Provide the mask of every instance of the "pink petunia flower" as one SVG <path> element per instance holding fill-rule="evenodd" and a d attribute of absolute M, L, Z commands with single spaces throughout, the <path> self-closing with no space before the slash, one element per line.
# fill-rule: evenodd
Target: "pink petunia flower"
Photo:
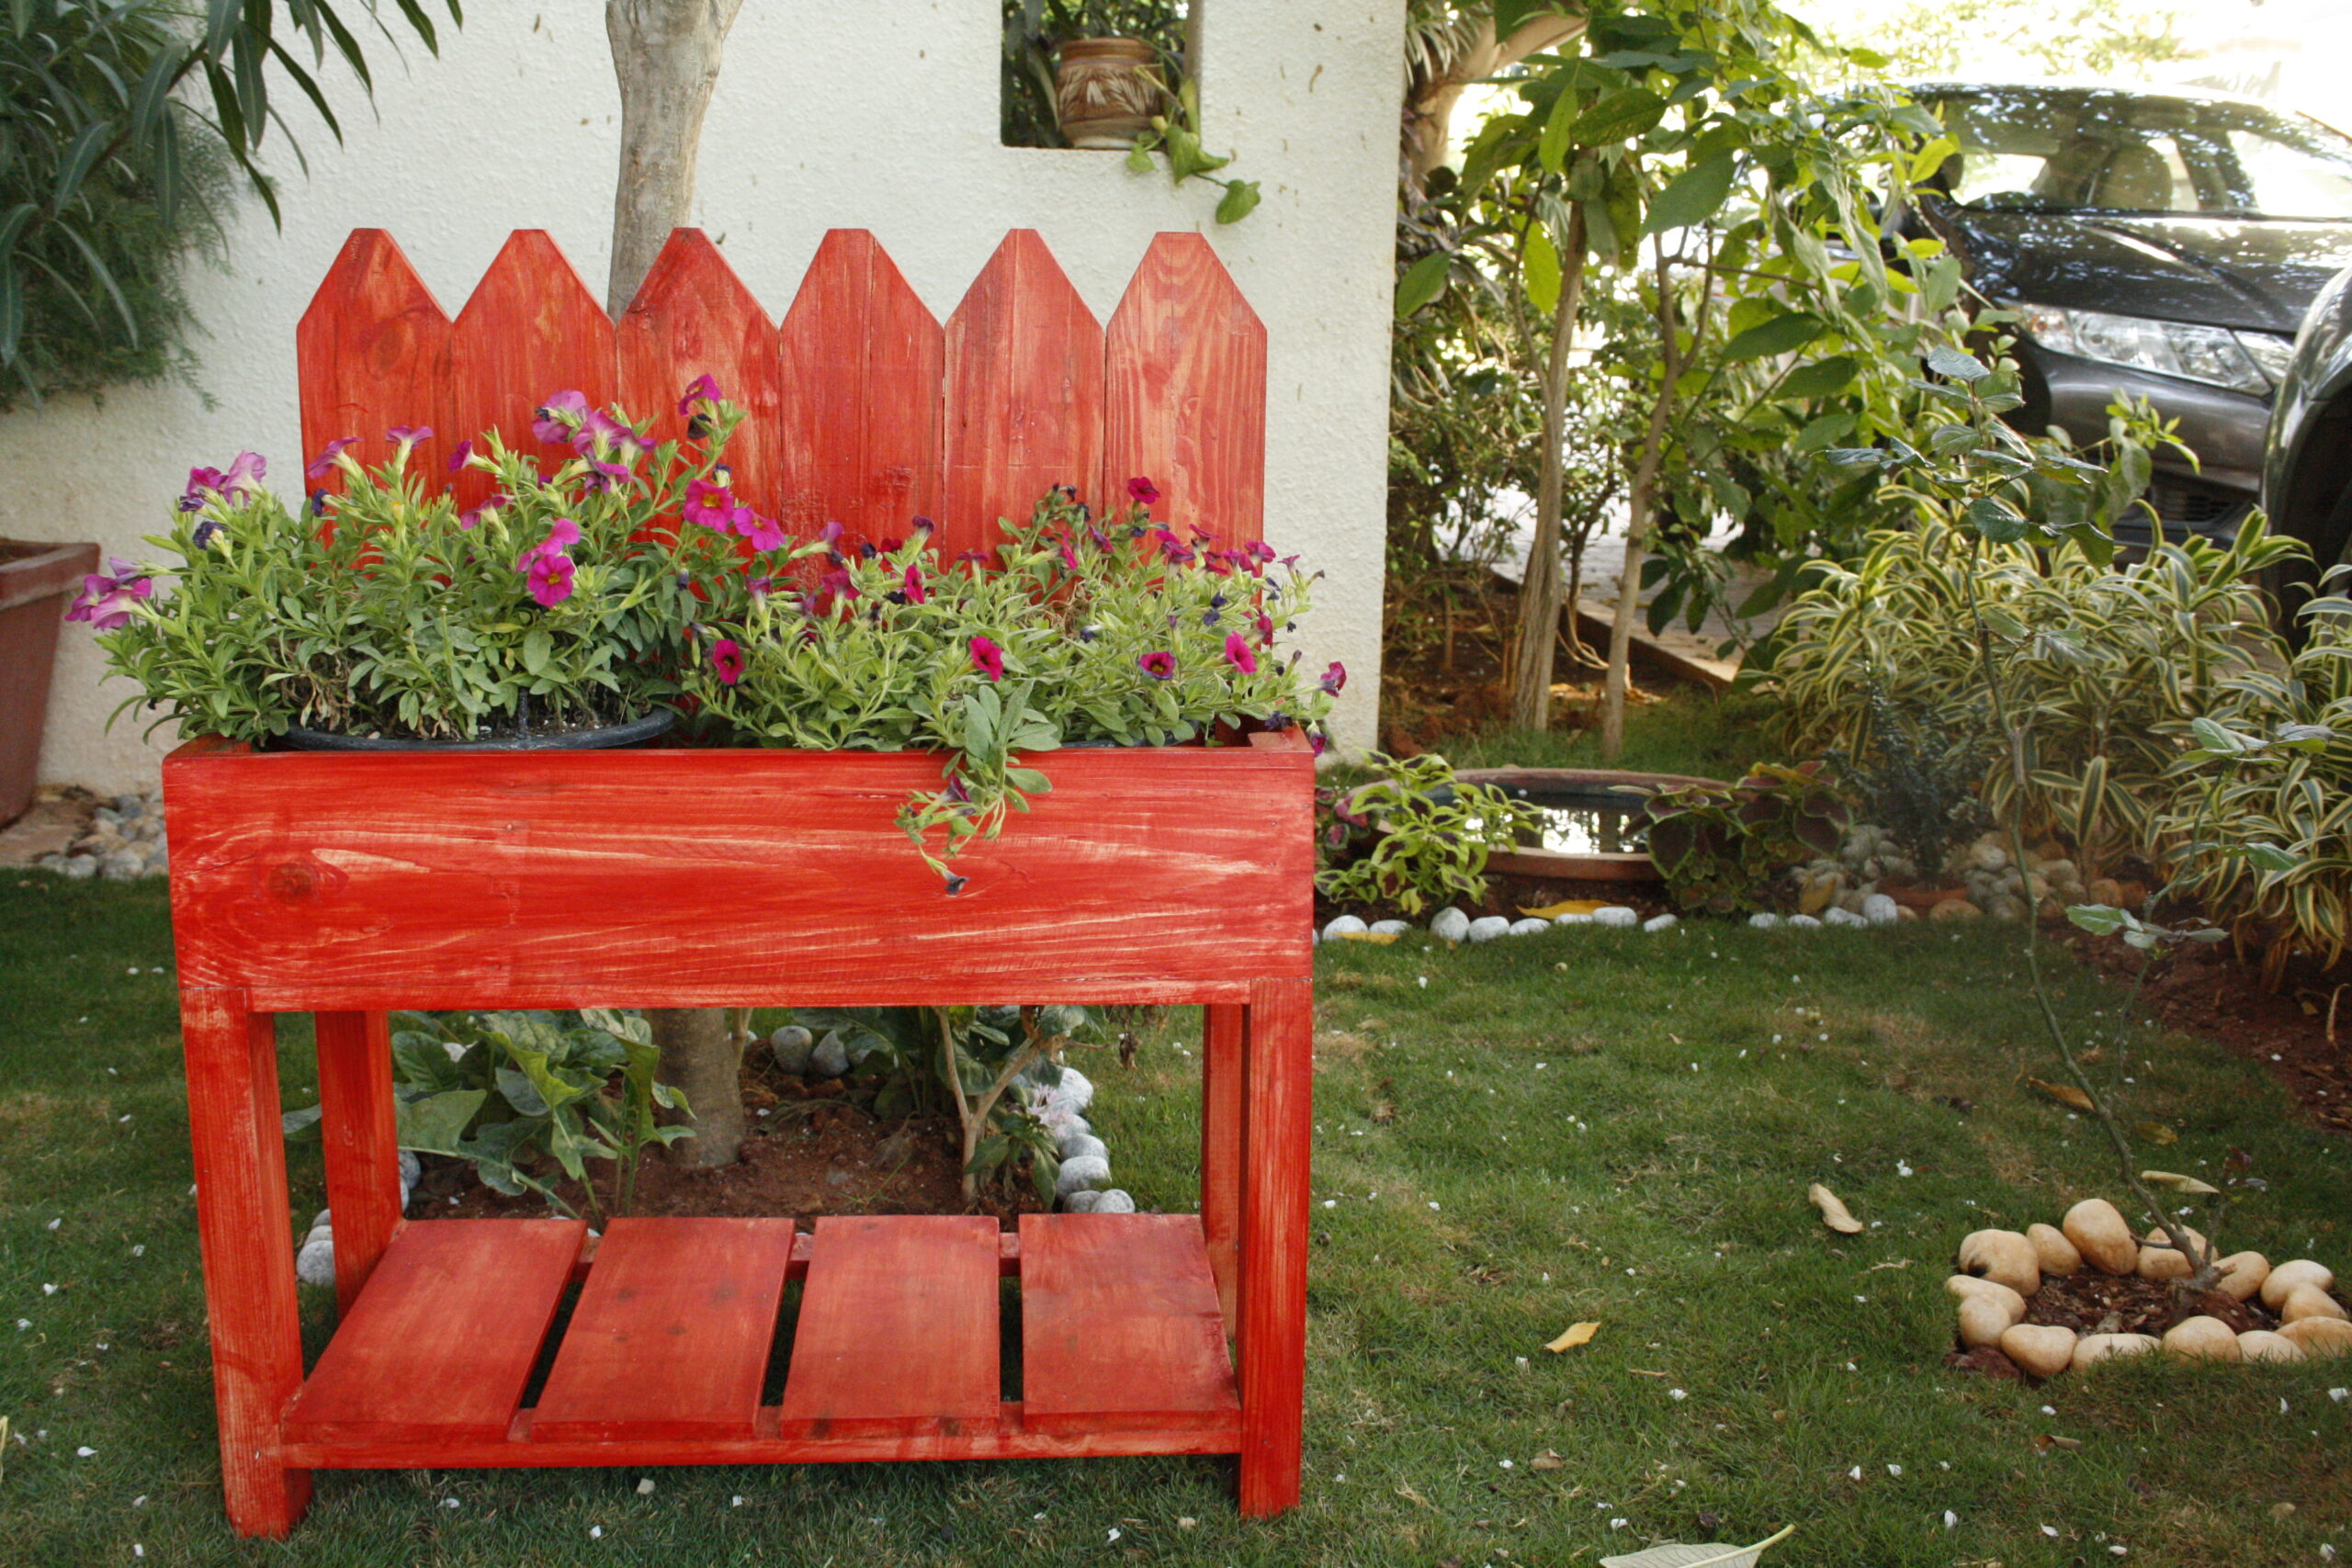
<path fill-rule="evenodd" d="M 789 539 L 779 522 L 758 513 L 747 505 L 735 508 L 734 524 L 737 531 L 758 550 L 772 551 L 783 548 Z"/>
<path fill-rule="evenodd" d="M 1003 653 L 1000 646 L 984 635 L 976 635 L 971 638 L 969 648 L 971 660 L 975 667 L 991 682 L 1001 681 L 1004 667 Z"/>
<path fill-rule="evenodd" d="M 573 389 L 555 393 L 536 410 L 532 428 L 534 434 L 544 442 L 556 445 L 568 445 L 590 409 L 585 394 Z"/>
<path fill-rule="evenodd" d="M 118 558 L 109 558 L 110 574 L 89 574 L 85 577 L 84 588 L 65 615 L 65 619 L 90 622 L 97 631 L 114 630 L 130 621 L 135 604 L 153 596 L 153 583 L 144 568 Z"/>
<path fill-rule="evenodd" d="M 434 430 L 428 426 L 406 427 L 394 427 L 387 432 L 387 438 L 403 450 L 398 456 L 404 460 L 406 450 L 434 437 Z"/>
<path fill-rule="evenodd" d="M 1166 681 L 1173 677 L 1176 670 L 1176 660 L 1171 651 L 1156 650 L 1140 656 L 1137 661 L 1140 669 L 1154 680 Z"/>
<path fill-rule="evenodd" d="M 924 604 L 930 596 L 923 581 L 919 562 L 910 561 L 907 565 L 902 580 L 903 591 L 910 604 Z"/>
<path fill-rule="evenodd" d="M 744 672 L 745 661 L 740 644 L 733 638 L 720 638 L 714 642 L 709 655 L 715 672 L 721 682 L 730 686 L 738 682 Z"/>
<path fill-rule="evenodd" d="M 357 436 L 340 436 L 330 440 L 316 457 L 306 466 L 306 478 L 315 480 L 323 478 L 335 468 L 337 458 L 343 451 L 358 441 Z"/>
<path fill-rule="evenodd" d="M 1138 476 L 1127 480 L 1127 491 L 1132 501 L 1147 506 L 1157 504 L 1161 500 L 1161 493 L 1148 478 Z"/>
<path fill-rule="evenodd" d="M 724 532 L 732 528 L 736 503 L 731 491 L 728 486 L 696 479 L 689 481 L 688 494 L 683 509 L 685 519 L 689 522 Z"/>
<path fill-rule="evenodd" d="M 460 441 L 452 451 L 446 466 L 448 472 L 455 473 L 464 468 L 472 456 L 474 445 L 471 439 Z"/>
<path fill-rule="evenodd" d="M 199 511 L 213 495 L 232 502 L 241 501 L 254 491 L 266 471 L 266 461 L 259 454 L 240 451 L 226 471 L 202 467 L 190 469 L 187 489 L 177 505 L 181 512 Z"/>
<path fill-rule="evenodd" d="M 1252 674 L 1257 673 L 1258 666 L 1256 659 L 1244 637 L 1238 633 L 1228 634 L 1226 639 L 1224 651 L 1227 662 L 1241 673 Z"/>
<path fill-rule="evenodd" d="M 1343 690 L 1347 680 L 1347 672 L 1342 662 L 1335 660 L 1329 665 L 1318 682 L 1320 690 L 1336 695 Z"/>
<path fill-rule="evenodd" d="M 570 597 L 573 592 L 575 566 L 570 557 L 561 553 L 535 552 L 527 558 L 527 584 L 530 596 L 544 607 L 551 607 Z"/>
<path fill-rule="evenodd" d="M 693 414 L 698 402 L 707 401 L 715 403 L 723 400 L 724 394 L 713 377 L 704 372 L 687 386 L 677 406 L 678 415 L 683 418 Z"/>

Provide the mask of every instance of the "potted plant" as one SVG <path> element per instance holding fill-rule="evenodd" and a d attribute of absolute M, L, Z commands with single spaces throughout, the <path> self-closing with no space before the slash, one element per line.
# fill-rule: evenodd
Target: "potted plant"
<path fill-rule="evenodd" d="M 97 563 L 97 548 L 92 544 L 51 544 L 0 539 L 0 825 L 12 820 L 29 807 L 34 793 L 50 685 L 64 597 L 76 582 L 92 573 Z"/>
<path fill-rule="evenodd" d="M 1042 0 L 1044 30 L 1059 40 L 1055 52 L 1055 101 L 1057 122 L 1066 140 L 1074 148 L 1125 151 L 1152 128 L 1153 118 L 1162 113 L 1170 92 L 1160 47 L 1147 34 L 1171 20 L 1156 6 L 1129 0 Z"/>

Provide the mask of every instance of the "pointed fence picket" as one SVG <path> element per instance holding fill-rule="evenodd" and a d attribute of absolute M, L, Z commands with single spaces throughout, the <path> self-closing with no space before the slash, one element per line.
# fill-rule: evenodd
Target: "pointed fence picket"
<path fill-rule="evenodd" d="M 1047 488 L 1067 483 L 1097 507 L 1124 505 L 1129 478 L 1149 477 L 1162 495 L 1154 516 L 1230 545 L 1262 531 L 1266 332 L 1203 236 L 1163 233 L 1149 247 L 1105 330 L 1034 230 L 1008 232 L 943 328 L 869 231 L 828 232 L 779 326 L 700 230 L 677 230 L 616 325 L 545 231 L 514 231 L 452 323 L 387 232 L 362 229 L 350 237 L 304 316 L 298 333 L 305 452 L 351 434 L 363 462 L 382 462 L 392 426 L 432 427 L 412 464 L 434 485 L 456 443 L 494 430 L 511 446 L 539 452 L 531 412 L 553 392 L 576 388 L 599 408 L 616 401 L 662 440 L 685 434 L 675 404 L 687 383 L 707 373 L 748 412 L 729 450 L 740 495 L 802 537 L 837 521 L 851 539 L 903 537 L 918 515 L 934 520 L 942 559 L 992 545 L 1000 517 L 1023 518 Z M 461 505 L 487 497 L 489 479 L 476 472 L 453 480 Z"/>

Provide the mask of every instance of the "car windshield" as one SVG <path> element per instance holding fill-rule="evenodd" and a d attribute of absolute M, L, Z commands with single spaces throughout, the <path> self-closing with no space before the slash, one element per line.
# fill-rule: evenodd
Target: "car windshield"
<path fill-rule="evenodd" d="M 2093 211 L 2352 221 L 2352 140 L 2312 122 L 2250 105 L 2144 95 L 2122 90 L 1998 87 L 1925 95 L 1960 148 L 1938 175 L 1938 183 L 1962 205 L 1980 209 L 2038 212 Z"/>

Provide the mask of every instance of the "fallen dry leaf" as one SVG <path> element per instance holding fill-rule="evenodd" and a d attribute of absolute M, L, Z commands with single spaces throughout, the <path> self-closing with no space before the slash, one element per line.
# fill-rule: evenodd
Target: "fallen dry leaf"
<path fill-rule="evenodd" d="M 1587 1344 L 1594 1337 L 1601 1325 L 1600 1321 L 1586 1321 L 1574 1324 L 1559 1337 L 1546 1344 L 1545 1348 L 1555 1353 L 1562 1352 Z"/>
<path fill-rule="evenodd" d="M 2170 1145 L 2177 1142 L 2178 1135 L 2175 1129 L 2165 1124 L 2151 1121 L 2143 1121 L 2135 1124 L 2133 1130 L 2136 1134 L 2157 1145 Z"/>
<path fill-rule="evenodd" d="M 1571 899 L 1536 908 L 1521 907 L 1521 914 L 1555 920 L 1566 914 L 1589 914 L 1606 906 L 1604 900 Z"/>
<path fill-rule="evenodd" d="M 1433 1509 L 1434 1506 L 1430 1501 L 1408 1483 L 1401 1483 L 1395 1489 L 1396 1495 L 1425 1509 Z"/>
<path fill-rule="evenodd" d="M 1402 933 L 1391 931 L 1387 932 L 1364 931 L 1344 931 L 1339 934 L 1342 940 L 1383 945 L 1393 944 Z"/>
<path fill-rule="evenodd" d="M 1530 1469 L 1539 1472 L 1551 1472 L 1565 1468 L 1566 1460 L 1555 1451 L 1548 1449 L 1530 1461 Z"/>
<path fill-rule="evenodd" d="M 2045 1433 L 2035 1436 L 2033 1442 L 2038 1451 L 2045 1452 L 2053 1448 L 2069 1450 L 2079 1450 L 2084 1446 L 2080 1439 Z"/>
<path fill-rule="evenodd" d="M 2081 1111 L 2094 1112 L 2095 1107 L 2089 1096 L 2075 1086 L 2053 1083 L 2029 1076 L 2025 1079 L 2028 1085 L 2052 1100 Z"/>
<path fill-rule="evenodd" d="M 1859 1234 L 1865 1229 L 1864 1225 L 1854 1218 L 1839 1199 L 1823 1184 L 1814 1183 L 1808 1188 L 1807 1198 L 1821 1213 L 1823 1224 L 1840 1234 Z"/>

